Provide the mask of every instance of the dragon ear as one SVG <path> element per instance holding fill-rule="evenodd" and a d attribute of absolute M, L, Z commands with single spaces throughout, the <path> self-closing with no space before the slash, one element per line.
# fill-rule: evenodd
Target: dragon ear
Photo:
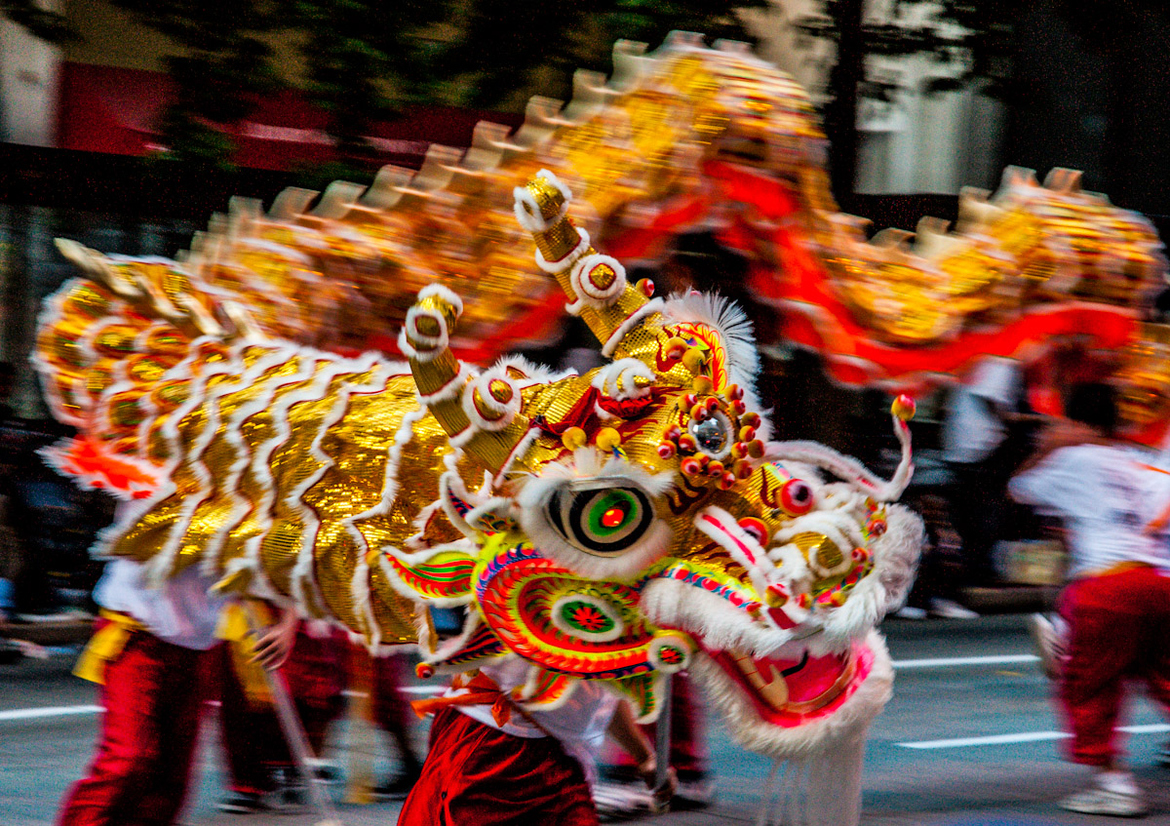
<path fill-rule="evenodd" d="M 550 172 L 542 169 L 536 176 L 514 190 L 516 218 L 532 234 L 537 247 L 536 258 L 539 267 L 555 277 L 570 302 L 566 308 L 569 313 L 579 316 L 602 343 L 602 355 L 619 358 L 635 355 L 628 340 L 641 327 L 641 322 L 662 310 L 662 300 L 652 299 L 653 285 L 649 280 L 630 285 L 623 265 L 611 256 L 601 254 L 592 246 L 588 232 L 575 226 L 567 216 L 572 193 Z"/>
<path fill-rule="evenodd" d="M 420 399 L 450 438 L 452 446 L 460 448 L 495 473 L 503 470 L 530 428 L 529 418 L 524 414 L 519 382 L 503 365 L 479 373 L 460 361 L 450 349 L 450 339 L 462 309 L 462 301 L 448 288 L 432 284 L 420 291 L 416 303 L 408 312 L 405 325 L 399 336 L 399 348 L 408 357 Z"/>

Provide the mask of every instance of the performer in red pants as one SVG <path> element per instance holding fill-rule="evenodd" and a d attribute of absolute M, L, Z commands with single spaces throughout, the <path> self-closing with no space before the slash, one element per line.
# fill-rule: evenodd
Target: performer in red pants
<path fill-rule="evenodd" d="M 391 736 L 399 755 L 399 771 L 373 790 L 376 796 L 388 799 L 401 799 L 407 796 L 421 773 L 422 762 L 417 755 L 411 740 L 411 728 L 418 721 L 402 693 L 404 665 L 404 655 L 396 653 L 372 658 L 372 716 L 377 727 Z"/>
<path fill-rule="evenodd" d="M 217 648 L 214 660 L 219 673 L 221 734 L 230 774 L 230 793 L 218 804 L 221 811 L 243 814 L 267 809 L 266 794 L 283 790 L 286 803 L 298 803 L 303 792 L 260 665 L 252 661 L 251 641 L 239 618 L 222 623 L 221 632 L 227 641 Z M 292 652 L 278 672 L 287 684 L 314 756 L 321 756 L 329 725 L 344 709 L 346 633 L 323 621 L 302 621 L 297 624 Z M 224 616 L 230 617 L 236 613 L 230 605 Z"/>
<path fill-rule="evenodd" d="M 102 683 L 101 698 L 105 711 L 95 757 L 87 775 L 72 787 L 64 801 L 57 826 L 167 826 L 174 823 L 184 803 L 199 728 L 200 710 L 207 681 L 207 651 L 216 643 L 215 624 L 225 599 L 207 594 L 211 583 L 193 567 L 153 588 L 146 586 L 141 565 L 121 558 L 110 563 L 94 594 L 103 611 L 95 635 L 78 665 L 78 675 Z M 257 650 L 258 659 L 270 665 L 278 664 L 287 653 L 288 643 L 275 630 L 261 637 Z"/>
<path fill-rule="evenodd" d="M 1072 734 L 1071 758 L 1094 769 L 1093 784 L 1060 802 L 1064 808 L 1077 812 L 1118 816 L 1139 816 L 1146 808 L 1140 791 L 1122 759 L 1115 727 L 1124 694 L 1124 679 L 1135 676 L 1145 680 L 1153 698 L 1170 709 L 1170 549 L 1158 521 L 1170 497 L 1165 472 L 1152 464 L 1155 455 L 1112 439 L 1117 413 L 1112 389 L 1099 383 L 1074 387 L 1067 404 L 1068 420 L 1057 420 L 1045 432 L 1035 455 L 1013 479 L 1008 490 L 1014 498 L 1061 517 L 1068 537 L 1070 583 L 1062 594 L 1059 608 L 1068 625 L 1069 656 L 1061 670 L 1060 701 Z"/>
<path fill-rule="evenodd" d="M 508 826 L 531 823 L 546 826 L 596 826 L 598 819 L 589 788 L 594 772 L 594 759 L 608 731 L 638 761 L 640 774 L 650 782 L 655 770 L 654 752 L 648 740 L 634 722 L 629 707 L 595 682 L 582 681 L 564 705 L 550 711 L 527 713 L 511 702 L 506 693 L 523 682 L 529 668 L 525 662 L 514 660 L 482 667 L 469 681 L 458 680 L 445 696 L 415 702 L 416 710 L 435 713 L 428 754 L 420 777 L 404 804 L 398 826 Z"/>

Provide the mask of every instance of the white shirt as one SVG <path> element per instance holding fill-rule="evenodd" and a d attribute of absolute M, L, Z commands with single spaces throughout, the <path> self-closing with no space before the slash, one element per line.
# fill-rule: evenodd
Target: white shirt
<path fill-rule="evenodd" d="M 127 614 L 143 624 L 152 634 L 169 643 L 195 650 L 207 650 L 217 642 L 216 631 L 220 613 L 231 597 L 208 594 L 216 579 L 203 576 L 195 565 L 168 579 L 158 589 L 146 586 L 142 564 L 126 559 L 115 559 L 108 564 L 94 591 L 94 599 L 102 608 Z"/>
<path fill-rule="evenodd" d="M 596 762 L 605 740 L 606 732 L 619 699 L 595 680 L 580 680 L 567 701 L 555 710 L 529 712 L 545 731 L 533 725 L 521 715 L 514 713 L 502 727 L 495 723 L 489 705 L 457 706 L 458 711 L 492 728 L 521 738 L 543 738 L 546 731 L 557 738 L 568 753 L 580 762 L 590 785 L 596 781 Z M 481 666 L 479 670 L 492 679 L 501 690 L 505 692 L 525 683 L 531 665 L 518 657 L 509 657 L 504 660 Z M 448 690 L 447 695 L 466 693 L 466 689 Z"/>
<path fill-rule="evenodd" d="M 1143 527 L 1165 507 L 1166 475 L 1148 468 L 1155 456 L 1133 448 L 1087 444 L 1057 449 L 1033 468 L 1013 478 L 1009 484 L 1009 493 L 1018 501 L 1036 506 L 1044 512 L 1061 517 L 1067 527 L 1070 556 L 1070 577 L 1075 578 L 1125 562 L 1147 563 L 1170 575 L 1170 546 L 1159 538 L 1145 535 Z"/>
<path fill-rule="evenodd" d="M 973 463 L 988 458 L 1006 437 L 1006 428 L 1003 422 L 989 406 L 1014 407 L 1022 393 L 1022 375 L 1016 361 L 1001 357 L 990 357 L 982 360 L 974 371 L 969 382 L 956 388 L 951 397 L 948 414 L 944 423 L 942 437 L 945 460 L 958 463 Z"/>

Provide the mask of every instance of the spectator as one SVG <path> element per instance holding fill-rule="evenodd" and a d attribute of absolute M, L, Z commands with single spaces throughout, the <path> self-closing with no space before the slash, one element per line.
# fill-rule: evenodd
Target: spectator
<path fill-rule="evenodd" d="M 1010 506 L 1006 493 L 1007 481 L 1018 459 L 1009 444 L 1009 425 L 1030 418 L 1020 412 L 1024 389 L 1022 372 L 1016 360 L 989 356 L 977 365 L 969 382 L 956 388 L 952 393 L 942 432 L 944 455 L 954 477 L 951 498 L 951 510 L 954 526 L 961 538 L 966 571 L 964 577 L 967 585 L 982 586 L 996 583 L 999 579 L 993 560 L 994 545 L 1001 537 L 1005 512 Z"/>
<path fill-rule="evenodd" d="M 923 518 L 927 533 L 927 540 L 922 552 L 915 582 L 904 607 L 895 614 L 902 619 L 923 619 L 930 615 L 952 619 L 974 619 L 979 615 L 958 603 L 959 588 L 963 581 L 963 560 L 961 540 L 952 524 L 946 499 L 940 493 L 926 492 L 918 496 L 915 508 Z"/>
<path fill-rule="evenodd" d="M 1152 697 L 1170 709 L 1170 575 L 1170 555 L 1148 528 L 1151 516 L 1166 505 L 1151 498 L 1152 455 L 1113 440 L 1117 414 L 1112 389 L 1100 383 L 1074 386 L 1067 405 L 1068 420 L 1055 420 L 1043 433 L 1035 453 L 1010 483 L 1011 496 L 1061 518 L 1067 530 L 1070 581 L 1057 606 L 1068 626 L 1067 657 L 1060 670 L 1059 701 L 1072 735 L 1070 752 L 1073 761 L 1093 768 L 1092 784 L 1061 802 L 1062 807 L 1077 812 L 1118 816 L 1137 816 L 1145 812 L 1144 798 L 1118 752 L 1116 725 L 1127 676 L 1143 678 Z"/>

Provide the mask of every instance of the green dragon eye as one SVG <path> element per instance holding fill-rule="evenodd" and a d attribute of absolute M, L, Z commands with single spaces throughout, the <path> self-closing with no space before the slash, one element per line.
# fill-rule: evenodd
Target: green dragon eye
<path fill-rule="evenodd" d="M 638 502 L 628 492 L 621 490 L 614 490 L 596 500 L 590 506 L 588 517 L 589 532 L 595 537 L 605 537 L 620 531 L 638 514 L 639 509 Z"/>
<path fill-rule="evenodd" d="M 654 519 L 653 507 L 645 492 L 636 486 L 617 486 L 613 483 L 591 481 L 569 486 L 550 498 L 546 511 L 551 524 L 561 536 L 575 547 L 587 553 L 605 556 L 621 554 L 639 541 L 649 529 Z"/>

